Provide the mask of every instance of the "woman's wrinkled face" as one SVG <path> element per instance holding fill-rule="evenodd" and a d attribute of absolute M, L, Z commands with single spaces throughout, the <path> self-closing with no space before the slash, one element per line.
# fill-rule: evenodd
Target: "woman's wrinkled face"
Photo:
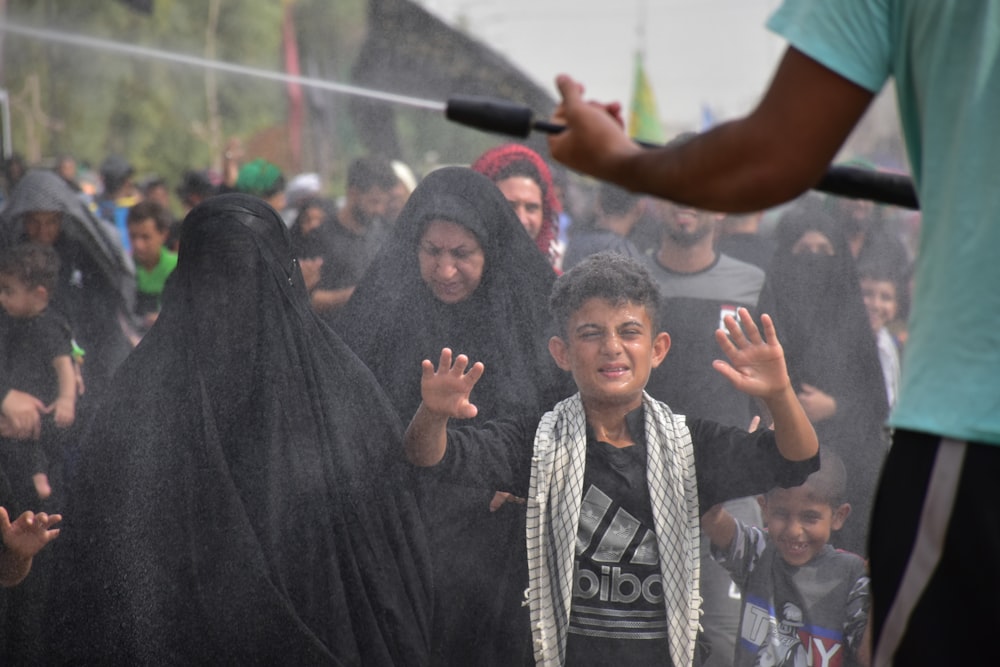
<path fill-rule="evenodd" d="M 437 299 L 448 304 L 459 303 L 472 295 L 481 282 L 485 265 L 485 254 L 477 238 L 471 231 L 459 224 L 441 219 L 434 219 L 427 225 L 418 245 L 418 256 L 421 277 Z"/>

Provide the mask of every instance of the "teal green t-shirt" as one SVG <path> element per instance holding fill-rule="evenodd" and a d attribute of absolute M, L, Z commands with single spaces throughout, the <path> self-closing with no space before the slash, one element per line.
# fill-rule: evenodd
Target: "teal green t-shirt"
<path fill-rule="evenodd" d="M 1000 168 L 1000 2 L 933 0 L 786 0 L 770 19 L 767 27 L 784 37 L 792 47 L 869 91 L 878 92 L 890 76 L 895 79 L 898 105 L 911 167 L 921 206 L 921 231 L 908 341 L 903 360 L 900 395 L 891 417 L 892 425 L 953 438 L 1000 445 L 1000 189 L 996 181 Z"/>
<path fill-rule="evenodd" d="M 153 295 L 161 295 L 166 280 L 176 267 L 177 263 L 177 254 L 165 248 L 161 248 L 160 260 L 152 270 L 148 270 L 138 265 L 136 269 L 137 291 L 142 294 Z"/>

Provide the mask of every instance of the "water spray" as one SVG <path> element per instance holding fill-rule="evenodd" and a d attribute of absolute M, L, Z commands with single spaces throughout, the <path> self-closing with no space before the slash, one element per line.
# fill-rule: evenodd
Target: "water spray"
<path fill-rule="evenodd" d="M 357 86 L 251 67 L 53 30 L 36 28 L 0 21 L 0 31 L 22 36 L 80 47 L 164 61 L 287 83 L 400 105 L 444 113 L 448 120 L 480 130 L 526 139 L 534 131 L 556 135 L 565 130 L 565 126 L 536 118 L 531 108 L 503 100 L 481 96 L 453 95 L 443 102 L 379 91 Z M 918 210 L 919 202 L 911 179 L 907 176 L 843 166 L 831 166 L 813 189 L 843 197 L 868 200 Z M 637 142 L 646 148 L 660 148 L 655 144 Z"/>

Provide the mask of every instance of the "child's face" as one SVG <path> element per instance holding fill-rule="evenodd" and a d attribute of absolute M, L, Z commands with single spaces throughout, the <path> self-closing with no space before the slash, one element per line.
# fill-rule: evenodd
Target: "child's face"
<path fill-rule="evenodd" d="M 840 530 L 850 511 L 850 505 L 845 504 L 835 508 L 828 502 L 815 499 L 810 488 L 808 484 L 788 489 L 774 489 L 760 500 L 764 521 L 770 536 L 785 562 L 794 566 L 802 566 L 811 561 L 829 541 L 833 530 Z"/>
<path fill-rule="evenodd" d="M 159 262 L 162 248 L 168 235 L 167 231 L 161 232 L 152 217 L 138 222 L 127 225 L 129 237 L 135 262 L 145 268 L 150 269 L 156 266 Z"/>
<path fill-rule="evenodd" d="M 11 317 L 20 319 L 33 317 L 43 310 L 47 304 L 47 293 L 45 289 L 40 287 L 30 288 L 23 282 L 11 275 L 0 274 L 0 305 Z"/>
<path fill-rule="evenodd" d="M 53 246 L 60 234 L 62 215 L 59 211 L 31 211 L 25 215 L 23 223 L 25 234 L 30 241 L 48 246 Z"/>
<path fill-rule="evenodd" d="M 571 372 L 587 408 L 621 407 L 630 410 L 640 405 L 642 394 L 652 369 L 658 366 L 666 356 L 670 346 L 669 334 L 656 332 L 646 307 L 629 302 L 616 305 L 602 298 L 590 298 L 571 316 L 567 326 L 566 340 L 556 336 L 550 339 L 549 349 L 559 367 Z"/>
<path fill-rule="evenodd" d="M 895 319 L 898 309 L 898 305 L 895 285 L 892 281 L 869 278 L 863 278 L 860 282 L 863 299 L 873 331 L 877 331 Z"/>

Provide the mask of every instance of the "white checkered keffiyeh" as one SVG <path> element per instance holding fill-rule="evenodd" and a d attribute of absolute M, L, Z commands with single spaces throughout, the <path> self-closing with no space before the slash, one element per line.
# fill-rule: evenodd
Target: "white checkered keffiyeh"
<path fill-rule="evenodd" d="M 568 633 L 577 532 L 581 510 L 586 449 L 586 418 L 578 393 L 560 403 L 543 417 L 536 432 L 527 509 L 527 550 L 529 570 L 528 598 L 536 664 L 548 667 L 564 665 Z M 674 415 L 667 406 L 643 394 L 647 452 L 647 478 L 655 526 L 668 627 L 670 654 L 673 664 L 679 667 L 692 665 L 700 616 L 700 528 L 693 446 L 684 417 Z"/>

